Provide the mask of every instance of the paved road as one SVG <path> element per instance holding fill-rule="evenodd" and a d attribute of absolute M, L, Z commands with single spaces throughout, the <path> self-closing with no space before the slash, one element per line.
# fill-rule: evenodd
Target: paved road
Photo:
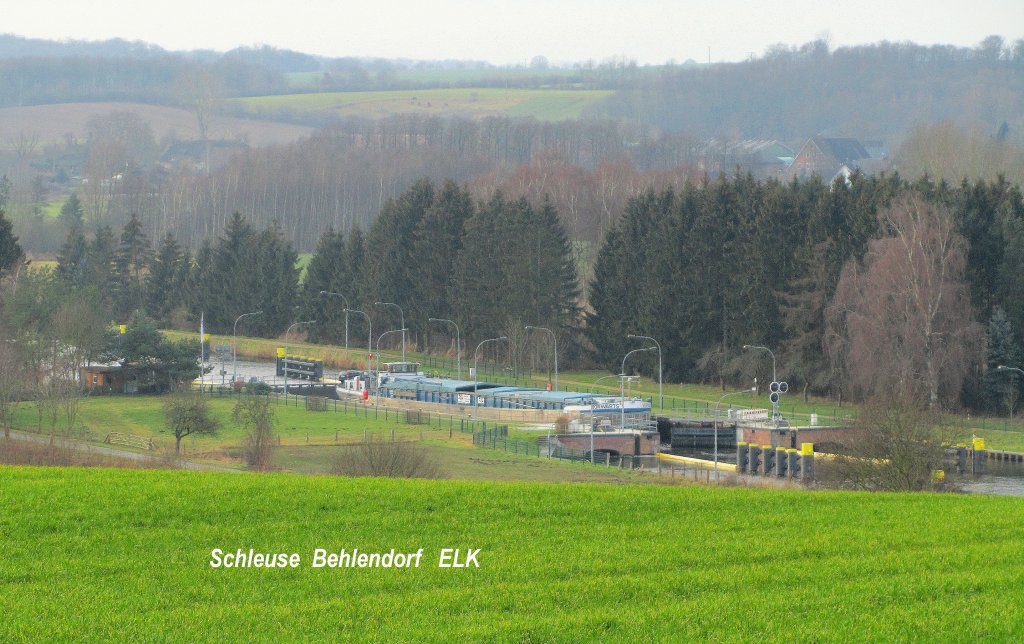
<path fill-rule="evenodd" d="M 156 461 L 160 459 L 151 455 L 125 450 L 70 441 L 66 440 L 64 444 L 78 450 L 137 461 Z M 193 462 L 182 459 L 179 466 L 183 469 L 202 471 L 222 471 L 238 473 L 242 470 L 222 466 Z M 49 436 L 38 435 L 11 430 L 10 435 L 12 439 L 43 443 L 49 443 Z"/>

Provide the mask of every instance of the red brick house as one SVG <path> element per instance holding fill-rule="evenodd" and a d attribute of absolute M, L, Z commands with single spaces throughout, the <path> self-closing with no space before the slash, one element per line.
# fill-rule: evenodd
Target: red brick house
<path fill-rule="evenodd" d="M 862 144 L 857 139 L 813 137 L 807 141 L 794 158 L 789 170 L 790 175 L 802 180 L 816 175 L 822 179 L 830 182 L 840 175 L 848 176 L 854 170 L 870 161 L 871 157 Z"/>

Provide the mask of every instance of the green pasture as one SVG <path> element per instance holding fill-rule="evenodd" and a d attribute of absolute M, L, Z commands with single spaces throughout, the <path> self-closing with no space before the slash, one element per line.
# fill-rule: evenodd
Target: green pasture
<path fill-rule="evenodd" d="M 275 431 L 280 437 L 280 445 L 329 445 L 356 442 L 371 437 L 390 437 L 393 430 L 397 439 L 419 438 L 422 431 L 425 438 L 448 441 L 451 429 L 453 444 L 471 445 L 470 424 L 461 425 L 457 418 L 450 424 L 446 417 L 441 425 L 435 416 L 427 425 L 406 425 L 404 413 L 353 402 L 329 401 L 329 411 L 307 411 L 302 397 L 290 396 L 287 407 L 279 397 L 274 407 Z M 167 396 L 140 395 L 136 396 L 100 396 L 81 399 L 75 428 L 85 427 L 91 435 L 101 440 L 110 432 L 124 432 L 153 439 L 159 445 L 174 448 L 174 436 L 166 429 L 163 406 Z M 246 431 L 231 420 L 231 413 L 236 403 L 236 395 L 208 397 L 212 416 L 220 422 L 220 428 L 214 436 L 189 436 L 181 443 L 186 452 L 202 453 L 229 449 L 241 445 Z M 47 433 L 49 429 L 47 422 L 39 429 L 36 405 L 22 402 L 16 406 L 12 415 L 12 426 L 17 429 Z"/>
<path fill-rule="evenodd" d="M 1015 498 L 924 494 L 833 493 L 732 488 L 392 480 L 202 472 L 0 467 L 0 531 L 5 545 L 0 564 L 0 593 L 4 598 L 3 641 L 148 640 L 603 641 L 1020 641 L 1024 636 L 1024 569 L 1018 563 L 1024 544 L 1024 506 Z M 312 568 L 315 548 L 370 552 L 424 552 L 420 568 Z M 303 563 L 295 569 L 213 569 L 209 563 L 214 549 L 298 553 Z M 477 569 L 437 568 L 441 548 L 479 548 Z"/>
<path fill-rule="evenodd" d="M 299 271 L 299 281 L 300 285 L 304 281 L 307 269 L 312 257 L 312 253 L 299 253 L 296 265 Z"/>
<path fill-rule="evenodd" d="M 508 439 L 519 442 L 520 453 L 473 447 L 472 432 L 497 424 L 465 421 L 447 416 L 425 415 L 412 425 L 404 411 L 340 401 L 328 401 L 328 411 L 306 411 L 303 398 L 293 396 L 286 407 L 279 398 L 275 408 L 275 431 L 280 446 L 275 455 L 274 467 L 284 470 L 307 473 L 329 473 L 334 459 L 345 446 L 369 440 L 413 442 L 427 451 L 446 478 L 492 480 L 615 482 L 663 482 L 632 472 L 538 457 L 536 441 L 542 433 L 509 426 Z M 75 423 L 76 437 L 87 436 L 89 442 L 100 444 L 110 432 L 121 432 L 152 439 L 160 453 L 171 452 L 174 446 L 174 436 L 166 429 L 163 407 L 166 396 L 108 396 L 82 399 Z M 214 396 L 209 399 L 212 414 L 222 425 L 215 436 L 188 436 L 182 440 L 182 455 L 199 461 L 241 467 L 240 449 L 244 442 L 245 430 L 232 421 L 231 412 L 235 403 L 235 396 Z M 40 429 L 36 405 L 23 403 L 14 408 L 11 425 L 16 429 L 47 434 L 50 430 L 45 419 Z M 63 436 L 67 427 L 62 420 L 56 431 Z"/>
<path fill-rule="evenodd" d="M 308 93 L 239 98 L 231 101 L 247 112 L 266 116 L 282 112 L 307 112 L 338 117 L 352 116 L 381 117 L 402 114 L 443 115 L 460 114 L 475 116 L 499 115 L 525 117 L 554 121 L 578 118 L 590 107 L 610 96 L 614 92 L 603 90 L 572 90 L 461 88 L 449 89 Z"/>

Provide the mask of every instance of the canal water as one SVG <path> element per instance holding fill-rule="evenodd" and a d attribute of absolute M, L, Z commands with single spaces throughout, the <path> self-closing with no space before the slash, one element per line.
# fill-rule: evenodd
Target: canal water
<path fill-rule="evenodd" d="M 966 493 L 1014 496 L 1024 496 L 1024 464 L 995 461 L 986 461 L 985 472 L 979 475 L 952 475 L 956 468 L 952 462 L 948 464 L 947 472 L 950 477 L 955 479 L 956 488 Z M 699 448 L 673 448 L 668 453 L 675 455 L 701 459 L 711 461 L 714 457 L 714 450 Z M 724 463 L 736 463 L 736 452 L 731 448 L 727 451 L 718 451 L 718 461 Z"/>
<path fill-rule="evenodd" d="M 256 361 L 239 358 L 237 362 L 237 377 L 248 383 L 251 377 L 269 384 L 274 384 L 275 380 L 276 363 L 272 361 Z M 205 364 L 212 367 L 211 371 L 203 375 L 201 382 L 205 384 L 230 384 L 236 368 L 229 357 L 225 362 L 220 361 L 214 353 L 211 361 Z M 225 373 L 221 374 L 222 368 Z"/>

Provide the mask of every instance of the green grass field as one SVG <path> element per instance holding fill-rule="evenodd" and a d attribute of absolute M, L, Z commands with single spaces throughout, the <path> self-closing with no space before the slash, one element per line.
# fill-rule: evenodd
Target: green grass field
<path fill-rule="evenodd" d="M 349 116 L 379 117 L 401 114 L 445 115 L 459 114 L 473 116 L 499 115 L 536 118 L 540 120 L 555 121 L 578 118 L 591 106 L 610 96 L 614 92 L 603 90 L 548 90 L 520 89 L 462 88 L 448 89 L 311 93 L 253 97 L 231 99 L 233 104 L 252 114 L 266 116 L 281 112 L 308 112 L 339 117 Z"/>
<path fill-rule="evenodd" d="M 409 481 L 274 475 L 0 467 L 0 530 L 5 548 L 0 563 L 0 593 L 5 601 L 0 640 L 233 640 L 622 641 L 766 640 L 819 641 L 1019 641 L 1024 635 L 1024 571 L 1018 561 L 1024 546 L 1024 507 L 1018 499 L 997 497 L 796 492 L 730 488 Z M 409 569 L 316 569 L 311 567 L 313 549 L 424 552 L 421 567 Z M 296 569 L 213 569 L 209 564 L 212 549 L 299 553 L 303 563 Z M 443 569 L 436 567 L 441 548 L 479 548 L 479 568 Z"/>
<path fill-rule="evenodd" d="M 432 417 L 426 424 L 407 424 L 404 413 L 371 406 L 330 404 L 330 412 L 307 412 L 300 400 L 292 397 L 292 406 L 275 405 L 275 433 L 280 439 L 280 448 L 276 453 L 274 466 L 283 470 L 313 474 L 329 473 L 334 459 L 344 446 L 369 440 L 410 441 L 425 449 L 446 478 L 478 480 L 503 480 L 565 482 L 666 482 L 629 471 L 536 457 L 536 440 L 541 433 L 510 428 L 508 437 L 532 446 L 532 456 L 474 447 L 472 440 L 473 425 L 456 419 Z M 153 439 L 160 453 L 174 450 L 174 436 L 166 429 L 162 405 L 165 398 L 157 396 L 88 397 L 81 402 L 75 426 L 88 428 L 94 443 L 100 443 L 109 432 L 120 432 Z M 242 467 L 238 450 L 243 445 L 245 431 L 230 419 L 235 399 L 214 397 L 210 401 L 212 415 L 222 424 L 215 436 L 186 437 L 182 443 L 182 453 L 187 457 L 203 462 Z M 35 405 L 22 403 L 15 408 L 12 419 L 14 428 L 26 431 L 48 433 L 46 422 L 40 431 Z"/>

